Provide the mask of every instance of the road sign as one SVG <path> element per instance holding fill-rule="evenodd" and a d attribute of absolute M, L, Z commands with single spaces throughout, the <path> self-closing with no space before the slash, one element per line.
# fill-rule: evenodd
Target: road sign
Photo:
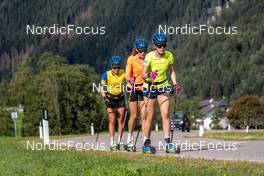
<path fill-rule="evenodd" d="M 12 119 L 17 119 L 18 115 L 17 116 L 17 112 L 12 112 L 11 115 Z"/>

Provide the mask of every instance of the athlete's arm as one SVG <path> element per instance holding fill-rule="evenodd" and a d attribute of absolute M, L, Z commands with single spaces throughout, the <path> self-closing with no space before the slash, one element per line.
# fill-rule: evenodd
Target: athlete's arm
<path fill-rule="evenodd" d="M 107 72 L 105 72 L 102 76 L 101 83 L 100 92 L 103 97 L 106 97 L 107 83 Z"/>
<path fill-rule="evenodd" d="M 173 83 L 173 85 L 176 85 L 177 84 L 176 77 L 176 73 L 174 69 L 173 64 L 171 64 L 170 63 L 169 68 L 171 79 Z"/>
<path fill-rule="evenodd" d="M 148 65 L 144 65 L 143 69 L 142 76 L 143 79 L 147 79 L 148 77 Z"/>
<path fill-rule="evenodd" d="M 100 88 L 101 92 L 100 90 L 102 97 L 106 97 L 106 94 L 104 89 L 103 88 L 103 87 Z"/>
<path fill-rule="evenodd" d="M 130 79 L 131 77 L 132 79 L 132 72 L 131 74 L 132 70 L 132 66 L 130 58 L 128 58 L 126 66 L 125 76 L 128 83 Z"/>

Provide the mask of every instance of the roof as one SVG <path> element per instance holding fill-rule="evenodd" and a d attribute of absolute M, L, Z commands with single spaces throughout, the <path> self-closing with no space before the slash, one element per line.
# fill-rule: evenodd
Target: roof
<path fill-rule="evenodd" d="M 228 107 L 228 102 L 227 104 L 226 100 L 222 99 L 219 101 L 212 99 L 208 99 L 210 100 L 202 100 L 200 103 L 200 110 L 202 113 L 202 115 L 205 115 L 209 113 L 213 110 L 219 107 L 223 107 L 224 108 Z"/>

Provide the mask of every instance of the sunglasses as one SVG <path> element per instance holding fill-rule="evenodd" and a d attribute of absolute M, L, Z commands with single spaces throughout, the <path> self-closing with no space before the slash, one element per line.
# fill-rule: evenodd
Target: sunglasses
<path fill-rule="evenodd" d="M 167 44 L 160 44 L 155 46 L 159 47 L 157 48 L 163 48 L 161 47 L 166 48 Z"/>
<path fill-rule="evenodd" d="M 148 50 L 136 49 L 139 51 L 137 52 L 141 54 L 142 53 L 146 53 L 147 51 Z"/>
<path fill-rule="evenodd" d="M 114 66 L 111 68 L 116 69 L 120 69 L 120 66 Z"/>

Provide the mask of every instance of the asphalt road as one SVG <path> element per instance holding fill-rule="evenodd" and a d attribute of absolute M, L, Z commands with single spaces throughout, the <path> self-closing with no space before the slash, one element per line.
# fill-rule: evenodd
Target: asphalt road
<path fill-rule="evenodd" d="M 179 131 L 175 131 L 174 136 L 173 143 L 177 146 L 181 148 L 181 154 L 166 154 L 163 149 L 164 143 L 162 132 L 152 132 L 152 145 L 156 147 L 156 155 L 163 155 L 161 156 L 174 155 L 179 157 L 190 158 L 201 158 L 213 160 L 235 160 L 255 162 L 264 162 L 264 140 L 232 141 L 228 141 L 212 139 L 198 138 L 189 138 L 183 137 L 187 134 Z M 78 150 L 92 150 L 90 149 L 109 151 L 109 137 L 106 133 L 99 136 L 98 143 L 95 142 L 96 136 L 92 136 L 73 138 L 66 139 L 55 141 L 59 143 L 68 146 L 74 147 Z M 142 135 L 140 132 L 139 138 L 137 144 L 137 153 L 142 153 L 142 148 L 143 142 Z M 126 142 L 127 133 L 124 133 L 123 142 Z M 198 133 L 198 131 L 193 131 L 190 133 Z"/>

